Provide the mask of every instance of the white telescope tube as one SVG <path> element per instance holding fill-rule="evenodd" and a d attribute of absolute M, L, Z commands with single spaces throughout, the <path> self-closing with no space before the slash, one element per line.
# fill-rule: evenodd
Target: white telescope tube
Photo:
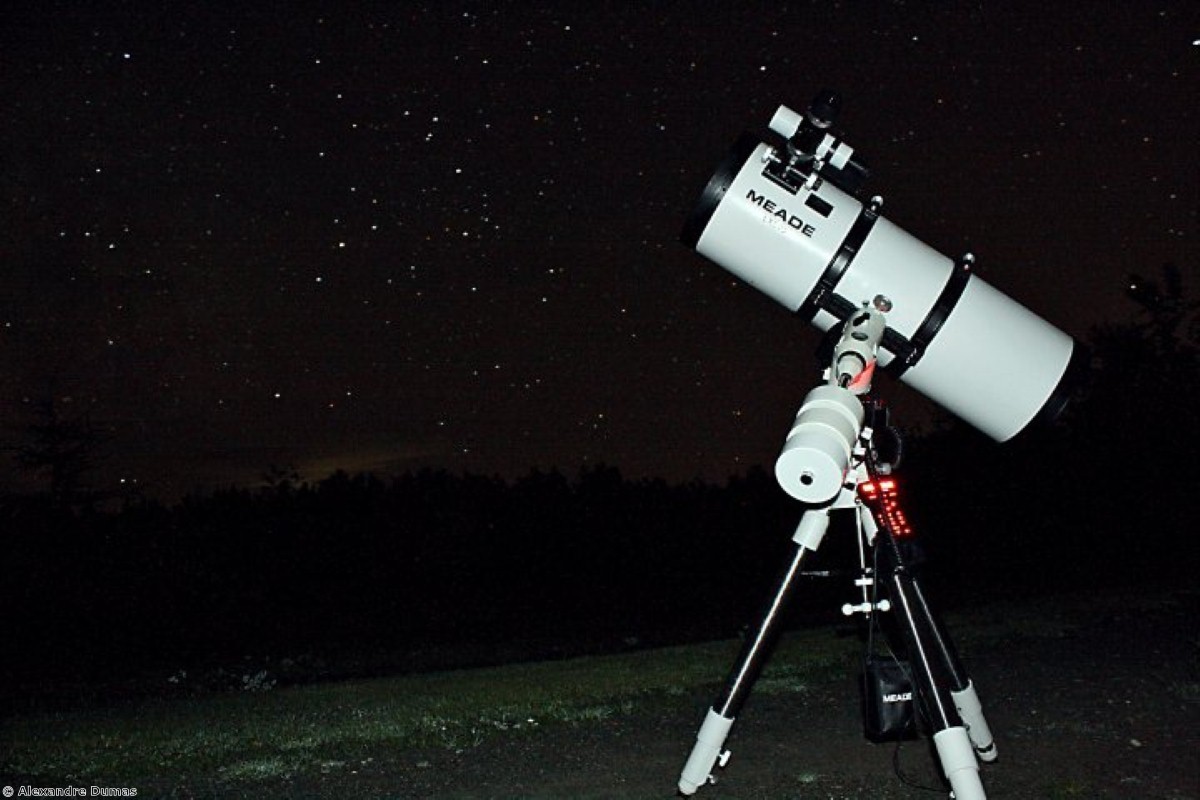
<path fill-rule="evenodd" d="M 880 298 L 887 299 L 889 335 L 879 353 L 879 365 L 901 373 L 899 378 L 999 442 L 1013 437 L 1039 416 L 1053 416 L 1066 403 L 1068 368 L 1076 348 L 1069 336 L 908 233 L 829 181 L 808 179 L 789 184 L 779 173 L 790 154 L 750 136 L 741 138 L 709 182 L 682 235 L 685 243 L 825 332 L 851 312 Z M 799 126 L 798 115 L 783 109 L 772 124 L 783 131 Z M 892 349 L 899 341 L 906 349 Z"/>

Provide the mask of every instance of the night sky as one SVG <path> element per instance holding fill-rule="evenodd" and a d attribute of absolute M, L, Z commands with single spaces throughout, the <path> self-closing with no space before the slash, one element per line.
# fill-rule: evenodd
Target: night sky
<path fill-rule="evenodd" d="M 1124 276 L 1176 263 L 1196 289 L 1200 4 L 1185 2 L 898 3 L 433 4 L 243 4 L 33 4 L 0 20 L 0 109 L 4 122 L 0 404 L 6 442 L 20 441 L 37 403 L 51 398 L 66 416 L 86 417 L 109 438 L 91 483 L 172 498 L 190 490 L 253 482 L 273 464 L 316 480 L 335 470 L 394 472 L 428 467 L 518 477 L 534 467 L 574 470 L 603 461 L 631 477 L 716 480 L 773 461 L 801 398 L 820 377 L 812 355 L 820 337 L 777 305 L 679 244 L 679 230 L 713 169 L 742 130 L 762 131 L 779 103 L 801 109 L 824 86 L 844 93 L 841 130 L 874 171 L 868 190 L 886 197 L 886 216 L 946 254 L 976 253 L 979 275 L 1078 337 L 1102 322 L 1132 319 Z M 918 420 L 929 418 L 909 388 L 881 381 L 881 391 Z M 21 480 L 6 462 L 0 487 Z"/>

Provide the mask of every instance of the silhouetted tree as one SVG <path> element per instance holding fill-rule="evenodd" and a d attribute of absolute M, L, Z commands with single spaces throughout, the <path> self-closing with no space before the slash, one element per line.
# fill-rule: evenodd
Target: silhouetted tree
<path fill-rule="evenodd" d="M 85 479 L 86 474 L 95 468 L 105 437 L 95 428 L 87 412 L 71 415 L 63 413 L 61 403 L 49 397 L 31 403 L 35 419 L 27 428 L 28 442 L 11 447 L 19 467 L 46 482 L 52 502 L 59 507 L 70 508 L 81 502 L 96 500 L 95 496 L 90 494 Z"/>
<path fill-rule="evenodd" d="M 1200 326 L 1200 300 L 1188 296 L 1179 268 L 1171 263 L 1162 267 L 1161 283 L 1135 274 L 1130 276 L 1127 293 L 1142 309 L 1146 318 L 1135 326 L 1156 346 L 1161 357 L 1171 359 L 1183 355 L 1193 367 L 1197 355 Z"/>

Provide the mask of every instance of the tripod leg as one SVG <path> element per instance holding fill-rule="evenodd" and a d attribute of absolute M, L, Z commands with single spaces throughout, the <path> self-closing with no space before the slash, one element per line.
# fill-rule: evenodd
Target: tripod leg
<path fill-rule="evenodd" d="M 680 776 L 678 787 L 683 795 L 693 795 L 701 785 L 715 781 L 713 771 L 716 765 L 725 766 L 730 752 L 724 749 L 724 743 L 735 720 L 768 658 L 778 635 L 784 609 L 792 593 L 805 556 L 817 549 L 829 523 L 828 510 L 811 510 L 804 513 L 794 538 L 798 546 L 788 567 L 781 579 L 753 636 L 748 638 L 717 700 L 709 710 L 697 736 L 697 740 Z"/>
<path fill-rule="evenodd" d="M 995 761 L 998 755 L 993 736 L 982 711 L 982 706 L 972 682 L 956 652 L 949 637 L 928 604 L 917 578 L 912 577 L 912 586 L 919 613 L 923 616 L 932 636 L 933 641 L 944 663 L 950 682 L 952 699 L 966 728 L 970 740 L 979 759 L 985 762 Z"/>
<path fill-rule="evenodd" d="M 921 596 L 890 532 L 881 528 L 880 534 L 887 563 L 888 585 L 893 601 L 893 609 L 898 612 L 902 623 L 901 629 L 908 646 L 909 657 L 914 667 L 914 683 L 934 732 L 933 738 L 942 768 L 956 800 L 986 800 L 973 747 L 950 692 L 948 669 L 929 618 L 925 615 Z"/>

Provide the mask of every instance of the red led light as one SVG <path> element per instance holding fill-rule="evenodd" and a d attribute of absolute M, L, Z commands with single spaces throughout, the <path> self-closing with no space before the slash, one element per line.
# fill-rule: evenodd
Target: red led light
<path fill-rule="evenodd" d="M 911 538 L 915 535 L 899 503 L 897 482 L 892 478 L 879 478 L 859 484 L 859 495 L 873 512 L 877 520 L 888 529 L 893 536 L 899 539 Z"/>

